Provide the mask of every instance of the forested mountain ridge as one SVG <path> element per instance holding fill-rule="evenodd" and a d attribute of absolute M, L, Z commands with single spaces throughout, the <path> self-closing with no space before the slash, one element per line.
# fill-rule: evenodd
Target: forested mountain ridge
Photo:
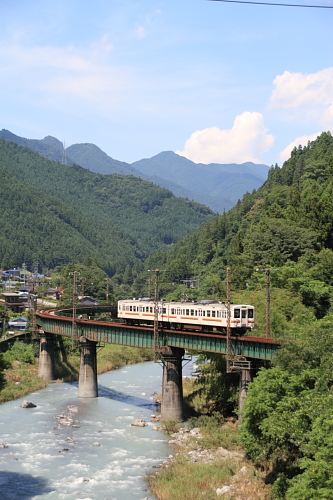
<path fill-rule="evenodd" d="M 123 175 L 133 175 L 170 190 L 175 196 L 184 197 L 210 207 L 213 211 L 221 213 L 225 210 L 230 209 L 245 192 L 259 187 L 267 177 L 268 166 L 246 162 L 241 165 L 235 164 L 197 164 L 185 158 L 170 151 L 163 152 L 149 159 L 144 159 L 132 164 L 113 159 L 95 145 L 90 143 L 74 144 L 64 150 L 64 144 L 54 137 L 48 136 L 41 140 L 27 139 L 16 135 L 7 130 L 2 129 L 0 135 L 4 139 L 25 146 L 39 153 L 43 156 L 61 163 L 71 164 L 75 163 L 96 173 L 105 174 L 117 173 Z"/>
<path fill-rule="evenodd" d="M 2 242 L 0 249 L 0 267 L 9 267 L 21 265 L 23 261 L 30 264 L 37 252 L 41 264 L 50 267 L 81 259 L 83 254 L 96 258 L 105 271 L 112 274 L 128 265 L 139 265 L 152 252 L 163 246 L 173 244 L 184 234 L 194 229 L 213 214 L 207 207 L 184 199 L 176 198 L 170 191 L 160 188 L 137 177 L 129 176 L 96 174 L 77 165 L 64 165 L 47 159 L 25 147 L 0 139 L 0 166 L 8 173 L 2 184 L 3 207 L 7 210 L 2 212 L 0 231 Z M 22 192 L 22 202 L 10 186 L 18 185 L 18 193 Z M 38 241 L 45 240 L 45 245 L 30 244 L 34 238 Z M 33 213 L 30 218 L 25 212 L 26 207 L 30 207 Z M 23 203 L 24 199 L 35 200 L 34 208 L 32 203 Z M 24 218 L 30 222 L 25 225 Z"/>
<path fill-rule="evenodd" d="M 199 229 L 183 238 L 168 252 L 162 250 L 148 260 L 147 265 L 167 269 L 172 277 L 183 272 L 183 279 L 192 276 L 200 280 L 201 293 L 211 294 L 213 288 L 223 296 L 225 288 L 223 283 L 226 265 L 232 266 L 234 289 L 249 289 L 261 279 L 255 269 L 269 267 L 278 268 L 278 272 L 272 274 L 272 283 L 286 294 L 291 293 L 301 296 L 303 305 L 310 307 L 309 313 L 321 317 L 329 311 L 333 280 L 333 139 L 329 132 L 320 135 L 317 139 L 306 146 L 293 149 L 289 160 L 285 162 L 282 168 L 275 166 L 270 169 L 268 179 L 262 187 L 251 193 L 246 193 L 233 209 L 206 222 Z"/>
<path fill-rule="evenodd" d="M 257 165 L 250 162 L 240 164 L 208 164 L 196 163 L 171 151 L 165 151 L 151 158 L 138 161 L 131 165 L 149 176 L 156 176 L 175 183 L 192 193 L 192 196 L 210 196 L 210 206 L 220 213 L 232 207 L 243 195 L 247 191 L 251 191 L 260 187 L 267 177 L 267 173 L 269 168 L 267 165 Z"/>

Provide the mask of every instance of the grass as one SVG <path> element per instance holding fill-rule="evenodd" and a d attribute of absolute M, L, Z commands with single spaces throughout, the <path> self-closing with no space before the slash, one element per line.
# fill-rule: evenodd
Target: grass
<path fill-rule="evenodd" d="M 38 367 L 37 363 L 32 364 L 24 363 L 18 364 L 14 362 L 12 368 L 8 368 L 4 370 L 4 381 L 3 386 L 0 392 L 0 403 L 6 402 L 20 398 L 32 392 L 46 387 L 48 384 L 38 377 Z"/>
<path fill-rule="evenodd" d="M 160 473 L 151 476 L 148 480 L 151 490 L 160 500 L 214 500 L 219 497 L 216 494 L 216 489 L 221 487 L 224 484 L 234 475 L 237 470 L 234 463 L 230 460 L 220 460 L 210 464 L 206 464 L 202 463 L 198 464 L 187 461 L 183 455 L 178 455 L 172 463 Z"/>

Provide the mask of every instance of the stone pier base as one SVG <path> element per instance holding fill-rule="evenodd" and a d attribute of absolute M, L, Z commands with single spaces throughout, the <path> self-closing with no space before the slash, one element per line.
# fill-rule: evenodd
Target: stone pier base
<path fill-rule="evenodd" d="M 184 417 L 183 412 L 183 397 L 182 374 L 182 358 L 184 354 L 184 349 L 175 347 L 169 347 L 167 346 L 163 348 L 162 356 L 163 362 L 162 398 L 161 409 L 161 421 L 166 420 L 173 419 L 177 421 L 182 421 Z"/>
<path fill-rule="evenodd" d="M 80 337 L 80 368 L 79 377 L 78 392 L 78 396 L 84 398 L 89 398 L 98 397 L 97 374 L 96 342 L 90 341 L 84 337 Z"/>
<path fill-rule="evenodd" d="M 239 411 L 239 421 L 241 421 L 241 413 L 243 409 L 244 403 L 245 400 L 247 395 L 248 385 L 251 381 L 251 374 L 250 370 L 246 369 L 242 369 L 241 371 L 240 369 L 239 390 L 239 403 L 238 407 Z"/>
<path fill-rule="evenodd" d="M 39 362 L 38 369 L 38 376 L 43 379 L 47 381 L 53 380 L 54 372 L 54 352 L 53 335 L 44 333 L 40 340 Z"/>

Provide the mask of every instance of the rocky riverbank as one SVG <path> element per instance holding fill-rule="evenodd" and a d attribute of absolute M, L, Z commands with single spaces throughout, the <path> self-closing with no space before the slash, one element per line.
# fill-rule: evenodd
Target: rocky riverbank
<path fill-rule="evenodd" d="M 264 484 L 261 474 L 246 458 L 243 449 L 228 449 L 224 446 L 210 447 L 205 430 L 200 428 L 188 429 L 183 427 L 170 436 L 169 445 L 176 449 L 176 455 L 172 456 L 159 467 L 159 471 L 151 475 L 148 479 L 149 484 L 154 494 L 161 500 L 199 500 L 203 499 L 248 500 L 269 500 L 269 487 Z M 234 424 L 224 423 L 226 433 L 233 432 L 238 432 L 236 428 L 230 428 Z"/>

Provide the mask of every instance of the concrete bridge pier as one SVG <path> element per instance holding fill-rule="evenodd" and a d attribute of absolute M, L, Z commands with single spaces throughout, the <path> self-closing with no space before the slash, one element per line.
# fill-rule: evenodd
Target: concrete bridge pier
<path fill-rule="evenodd" d="M 40 338 L 39 362 L 38 369 L 38 376 L 43 379 L 47 381 L 53 380 L 54 362 L 54 351 L 53 336 L 49 334 L 45 333 Z"/>
<path fill-rule="evenodd" d="M 241 369 L 240 371 L 239 388 L 239 403 L 238 407 L 239 411 L 239 421 L 241 422 L 242 418 L 241 413 L 243 409 L 244 405 L 244 402 L 246 398 L 248 389 L 248 385 L 251 381 L 251 371 L 248 369 Z"/>
<path fill-rule="evenodd" d="M 183 421 L 183 397 L 182 374 L 182 358 L 185 352 L 183 348 L 165 346 L 162 351 L 163 369 L 162 391 L 161 414 L 161 421 L 166 420 L 173 419 L 177 421 Z"/>
<path fill-rule="evenodd" d="M 78 393 L 78 397 L 89 398 L 98 397 L 97 372 L 96 344 L 96 342 L 90 341 L 84 337 L 80 337 L 79 341 L 80 343 L 80 369 L 79 376 Z"/>

